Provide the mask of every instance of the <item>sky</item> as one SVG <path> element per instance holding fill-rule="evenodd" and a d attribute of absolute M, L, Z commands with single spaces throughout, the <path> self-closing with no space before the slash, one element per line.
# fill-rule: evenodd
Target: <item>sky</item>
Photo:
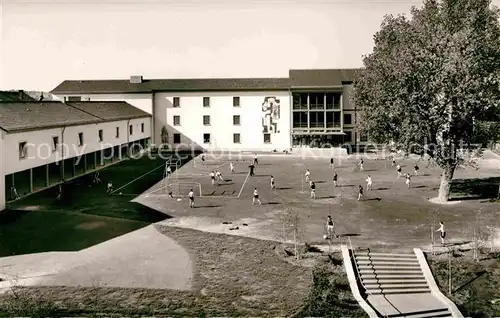
<path fill-rule="evenodd" d="M 421 5 L 419 0 L 374 0 L 370 1 L 352 0 L 280 0 L 218 0 L 153 1 L 149 0 L 95 1 L 49 0 L 0 0 L 0 90 L 16 89 L 49 91 L 64 80 L 103 79 L 127 79 L 132 75 L 142 75 L 145 79 L 161 78 L 254 77 L 287 77 L 289 69 L 318 68 L 356 68 L 362 66 L 362 56 L 371 53 L 373 46 L 373 38 L 385 14 L 408 13 L 411 5 Z"/>

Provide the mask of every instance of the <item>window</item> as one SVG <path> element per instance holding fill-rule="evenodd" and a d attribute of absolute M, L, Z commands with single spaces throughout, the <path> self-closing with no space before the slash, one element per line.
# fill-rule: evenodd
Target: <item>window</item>
<path fill-rule="evenodd" d="M 344 131 L 345 135 L 344 140 L 344 142 L 351 142 L 352 140 L 352 132 L 350 131 Z"/>
<path fill-rule="evenodd" d="M 203 134 L 203 141 L 205 144 L 209 144 L 211 141 L 211 137 L 210 133 L 207 133 Z"/>
<path fill-rule="evenodd" d="M 203 97 L 203 107 L 210 107 L 210 97 Z"/>
<path fill-rule="evenodd" d="M 180 97 L 173 97 L 173 107 L 180 107 Z"/>
<path fill-rule="evenodd" d="M 176 144 L 180 144 L 181 142 L 181 134 L 179 133 L 174 133 L 173 136 L 173 143 Z"/>
<path fill-rule="evenodd" d="M 26 158 L 27 154 L 27 142 L 20 142 L 19 145 L 19 159 L 23 159 Z"/>
<path fill-rule="evenodd" d="M 233 97 L 233 107 L 240 107 L 240 97 Z"/>
<path fill-rule="evenodd" d="M 240 133 L 234 133 L 233 136 L 233 143 L 238 144 L 242 141 L 240 140 L 241 138 Z"/>
<path fill-rule="evenodd" d="M 83 146 L 84 140 L 84 136 L 82 132 L 81 132 L 79 133 L 78 134 L 78 146 Z"/>
<path fill-rule="evenodd" d="M 203 125 L 208 126 L 211 124 L 210 121 L 210 116 L 208 115 L 204 115 L 203 118 Z"/>
<path fill-rule="evenodd" d="M 120 134 L 120 130 L 119 127 L 116 127 L 116 138 L 119 138 Z"/>
<path fill-rule="evenodd" d="M 271 143 L 271 134 L 267 133 L 265 133 L 264 136 L 264 143 L 268 144 Z"/>
<path fill-rule="evenodd" d="M 368 135 L 365 133 L 360 133 L 360 141 L 363 142 L 367 142 L 368 140 Z"/>
<path fill-rule="evenodd" d="M 68 102 L 80 102 L 82 100 L 81 96 L 68 96 L 67 99 Z"/>
<path fill-rule="evenodd" d="M 349 125 L 352 124 L 352 115 L 350 114 L 344 114 L 344 123 L 345 125 Z"/>
<path fill-rule="evenodd" d="M 173 118 L 173 122 L 174 126 L 180 126 L 180 116 L 178 115 L 174 115 Z"/>
<path fill-rule="evenodd" d="M 132 135 L 133 135 L 133 125 L 130 125 L 129 128 L 129 134 Z"/>
<path fill-rule="evenodd" d="M 144 133 L 144 123 L 141 123 L 141 133 Z"/>
<path fill-rule="evenodd" d="M 100 142 L 104 141 L 103 140 L 103 131 L 101 128 L 98 132 L 99 143 Z"/>
<path fill-rule="evenodd" d="M 58 151 L 57 150 L 59 143 L 59 137 L 57 136 L 53 136 L 52 139 L 53 144 L 52 145 L 52 152 Z"/>
<path fill-rule="evenodd" d="M 233 115 L 233 125 L 240 125 L 240 115 Z"/>

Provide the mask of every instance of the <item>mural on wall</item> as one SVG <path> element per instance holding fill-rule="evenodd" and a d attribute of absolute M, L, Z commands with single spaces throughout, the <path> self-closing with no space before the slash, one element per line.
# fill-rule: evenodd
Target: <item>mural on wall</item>
<path fill-rule="evenodd" d="M 262 117 L 263 133 L 279 133 L 277 121 L 280 119 L 280 100 L 275 97 L 265 97 L 264 101 L 262 105 Z"/>

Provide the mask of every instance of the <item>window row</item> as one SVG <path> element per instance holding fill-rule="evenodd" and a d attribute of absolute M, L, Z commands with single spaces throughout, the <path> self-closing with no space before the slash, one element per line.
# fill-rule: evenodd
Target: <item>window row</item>
<path fill-rule="evenodd" d="M 342 93 L 338 92 L 333 93 L 295 93 L 292 95 L 293 105 L 293 109 L 340 109 L 341 103 Z"/>
<path fill-rule="evenodd" d="M 203 125 L 208 126 L 212 125 L 211 124 L 211 119 L 210 115 L 203 115 Z M 176 126 L 180 126 L 181 124 L 181 120 L 180 115 L 174 115 L 173 118 L 173 125 Z M 240 125 L 241 125 L 240 115 L 233 115 L 233 125 L 239 126 Z"/>
<path fill-rule="evenodd" d="M 203 105 L 203 107 L 210 107 L 211 105 L 211 98 L 209 97 L 203 97 L 202 101 Z M 181 107 L 181 98 L 179 97 L 173 97 L 173 107 Z M 233 107 L 240 107 L 240 97 L 235 96 L 234 98 L 233 96 Z"/>
<path fill-rule="evenodd" d="M 27 152 L 28 142 L 24 141 L 19 143 L 19 159 L 23 159 L 27 157 Z M 52 142 L 51 146 L 52 152 L 56 152 L 58 148 L 60 142 L 59 140 L 59 136 L 52 136 Z M 80 147 L 84 145 L 84 133 L 80 131 L 77 135 L 77 145 Z M 104 138 L 104 133 L 103 129 L 98 129 L 98 142 L 103 142 Z M 116 139 L 120 137 L 120 127 L 115 127 L 115 137 Z M 133 125 L 129 125 L 129 135 L 133 135 Z M 141 123 L 141 133 L 144 133 L 144 123 Z"/>
<path fill-rule="evenodd" d="M 233 143 L 235 144 L 239 144 L 242 142 L 241 139 L 241 133 L 233 133 Z M 181 134 L 177 133 L 173 133 L 173 144 L 181 144 Z M 210 144 L 211 142 L 211 134 L 209 133 L 204 133 L 203 136 L 203 143 L 206 144 Z M 263 141 L 266 145 L 271 143 L 271 135 L 270 133 L 267 133 L 263 134 Z"/>
<path fill-rule="evenodd" d="M 292 125 L 293 128 L 330 128 L 341 127 L 341 112 L 293 112 Z M 343 114 L 343 125 L 350 125 L 354 124 L 352 114 Z"/>

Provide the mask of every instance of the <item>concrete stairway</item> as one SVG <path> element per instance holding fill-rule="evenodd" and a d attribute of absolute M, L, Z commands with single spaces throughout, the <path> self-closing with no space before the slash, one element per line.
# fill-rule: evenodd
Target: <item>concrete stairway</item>
<path fill-rule="evenodd" d="M 372 252 L 368 249 L 350 250 L 344 247 L 348 251 L 343 251 L 344 263 L 350 262 L 353 268 L 347 273 L 356 278 L 354 282 L 351 276 L 350 281 L 351 289 L 359 288 L 354 294 L 364 299 L 358 300 L 364 309 L 368 305 L 375 311 L 366 311 L 372 317 L 408 317 L 419 318 L 442 317 L 462 317 L 456 306 L 452 303 L 439 291 L 421 251 L 410 254 L 396 254 Z"/>

